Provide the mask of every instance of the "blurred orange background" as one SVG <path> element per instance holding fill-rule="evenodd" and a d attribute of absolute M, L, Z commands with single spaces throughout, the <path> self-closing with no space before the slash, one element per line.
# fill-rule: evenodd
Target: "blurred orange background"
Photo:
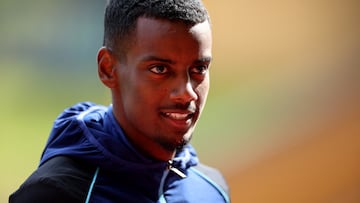
<path fill-rule="evenodd" d="M 214 75 L 221 75 L 232 89 L 226 96 L 237 101 L 231 101 L 232 109 L 228 113 L 234 115 L 229 122 L 234 122 L 233 134 L 238 137 L 246 128 L 247 137 L 228 141 L 231 147 L 225 148 L 226 152 L 221 164 L 231 186 L 233 202 L 252 203 L 275 202 L 351 203 L 360 202 L 360 54 L 360 3 L 356 1 L 280 1 L 276 0 L 264 1 L 206 1 L 213 18 L 215 45 L 215 56 L 219 57 L 214 66 Z M 224 114 L 221 120 L 230 119 Z"/>

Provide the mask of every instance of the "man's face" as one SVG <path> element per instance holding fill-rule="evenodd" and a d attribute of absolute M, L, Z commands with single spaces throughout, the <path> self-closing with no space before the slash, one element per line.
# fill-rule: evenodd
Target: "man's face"
<path fill-rule="evenodd" d="M 209 67 L 211 59 L 211 48 L 212 42 L 210 25 L 207 21 L 193 26 L 188 26 L 182 23 L 150 18 L 139 18 L 137 23 L 135 32 L 124 61 L 119 60 L 116 64 L 116 74 L 117 80 L 116 87 L 112 88 L 114 113 L 121 126 L 132 142 L 143 142 L 136 145 L 143 145 L 156 143 L 168 151 L 173 151 L 176 147 L 181 146 L 189 141 L 206 100 L 209 88 Z"/>

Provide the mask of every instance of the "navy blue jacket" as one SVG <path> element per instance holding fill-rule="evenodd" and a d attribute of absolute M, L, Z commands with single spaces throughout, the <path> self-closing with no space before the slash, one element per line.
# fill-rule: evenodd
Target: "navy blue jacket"
<path fill-rule="evenodd" d="M 190 144 L 177 152 L 175 158 L 168 162 L 150 159 L 142 155 L 130 144 L 121 128 L 115 119 L 112 112 L 112 106 L 106 107 L 89 103 L 79 103 L 63 112 L 56 120 L 41 159 L 39 167 L 18 190 L 10 196 L 10 202 L 51 202 L 64 198 L 73 198 L 74 202 L 99 202 L 160 203 L 191 202 L 196 203 L 229 202 L 229 198 L 226 184 L 220 173 L 214 169 L 200 164 L 195 151 Z"/>

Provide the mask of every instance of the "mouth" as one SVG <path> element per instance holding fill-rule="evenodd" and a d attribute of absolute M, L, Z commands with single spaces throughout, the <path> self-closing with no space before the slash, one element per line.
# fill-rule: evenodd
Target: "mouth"
<path fill-rule="evenodd" d="M 163 113 L 163 115 L 171 119 L 176 120 L 180 120 L 178 121 L 190 119 L 192 118 L 194 113 L 174 113 L 166 112 L 168 113 Z"/>
<path fill-rule="evenodd" d="M 165 121 L 168 126 L 170 126 L 176 130 L 185 131 L 187 131 L 191 126 L 193 122 L 195 116 L 195 112 L 185 111 L 187 112 L 172 112 L 168 111 L 170 112 L 161 112 L 162 117 L 165 118 Z"/>

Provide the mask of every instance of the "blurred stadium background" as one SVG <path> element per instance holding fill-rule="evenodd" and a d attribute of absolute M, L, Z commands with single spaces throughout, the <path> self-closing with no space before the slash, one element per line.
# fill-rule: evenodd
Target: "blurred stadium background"
<path fill-rule="evenodd" d="M 302 1 L 258 0 L 226 0 L 222 1 L 204 0 L 212 17 L 214 36 L 214 60 L 211 71 L 212 83 L 207 105 L 192 142 L 196 147 L 201 160 L 222 170 L 231 187 L 232 202 L 253 203 L 273 202 L 310 203 L 360 203 L 360 26 L 360 3 L 355 0 L 306 0 Z M 7 202 L 8 195 L 24 181 L 36 167 L 53 121 L 63 109 L 79 101 L 92 101 L 106 105 L 110 102 L 108 92 L 97 79 L 95 55 L 102 42 L 102 27 L 104 0 L 55 1 L 51 0 L 16 1 L 0 0 L 0 162 L 0 202 Z"/>

